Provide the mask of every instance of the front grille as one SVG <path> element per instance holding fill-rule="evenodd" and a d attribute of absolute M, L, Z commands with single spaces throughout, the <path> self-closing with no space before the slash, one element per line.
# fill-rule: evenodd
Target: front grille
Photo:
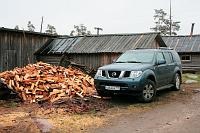
<path fill-rule="evenodd" d="M 119 78 L 119 77 L 121 73 L 121 71 L 108 71 L 109 77 L 115 78 Z"/>
<path fill-rule="evenodd" d="M 106 77 L 106 74 L 104 70 L 102 72 L 102 76 L 105 77 Z"/>
<path fill-rule="evenodd" d="M 129 71 L 125 71 L 123 78 L 124 77 L 129 77 L 131 72 Z"/>
<path fill-rule="evenodd" d="M 110 71 L 102 70 L 102 75 L 103 77 L 107 77 L 107 76 L 111 78 L 123 78 L 123 77 L 126 78 L 130 76 L 131 71 Z M 122 76 L 120 77 L 120 73 Z"/>

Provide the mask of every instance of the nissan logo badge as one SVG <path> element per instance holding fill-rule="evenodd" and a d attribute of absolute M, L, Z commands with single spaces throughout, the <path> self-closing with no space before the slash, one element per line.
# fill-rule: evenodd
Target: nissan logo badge
<path fill-rule="evenodd" d="M 114 77 L 118 74 L 116 72 L 112 72 L 112 76 Z"/>

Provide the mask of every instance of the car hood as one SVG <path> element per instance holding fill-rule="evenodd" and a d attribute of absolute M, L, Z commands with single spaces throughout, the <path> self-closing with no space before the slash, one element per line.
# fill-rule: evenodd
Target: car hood
<path fill-rule="evenodd" d="M 143 69 L 149 68 L 153 65 L 149 64 L 139 63 L 114 63 L 112 64 L 106 65 L 102 67 L 101 67 L 98 69 L 105 70 L 113 70 L 126 71 L 141 70 L 145 70 Z"/>

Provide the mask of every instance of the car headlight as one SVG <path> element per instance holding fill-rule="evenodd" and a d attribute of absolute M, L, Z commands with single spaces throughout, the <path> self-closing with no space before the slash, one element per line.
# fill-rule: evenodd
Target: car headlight
<path fill-rule="evenodd" d="M 94 76 L 102 76 L 102 70 L 99 70 L 98 68 L 96 75 Z"/>
<path fill-rule="evenodd" d="M 130 76 L 128 77 L 132 78 L 136 78 L 142 75 L 142 71 L 131 71 Z"/>

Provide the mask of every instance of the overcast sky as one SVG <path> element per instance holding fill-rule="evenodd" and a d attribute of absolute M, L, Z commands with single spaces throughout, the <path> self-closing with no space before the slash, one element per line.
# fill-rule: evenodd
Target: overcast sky
<path fill-rule="evenodd" d="M 70 34 L 70 32 L 73 28 L 73 25 L 85 24 L 92 33 L 97 33 L 94 31 L 94 27 L 103 27 L 103 34 L 122 33 L 130 33 L 151 32 L 150 27 L 153 27 L 154 25 L 153 21 L 154 9 L 158 9 L 162 8 L 167 12 L 169 12 L 169 0 L 0 0 L 1 7 L 0 10 L 0 27 L 13 28 L 18 24 L 21 30 L 22 28 L 27 29 L 27 24 L 30 20 L 36 28 L 35 32 L 40 30 L 41 17 L 44 16 L 44 26 L 45 30 L 48 24 L 55 26 L 58 34 Z M 189 34 L 191 27 L 191 23 L 195 22 L 194 34 L 200 34 L 200 0 L 172 0 L 172 11 L 173 19 L 176 20 L 181 21 L 181 29 L 177 34 L 185 35 Z"/>

